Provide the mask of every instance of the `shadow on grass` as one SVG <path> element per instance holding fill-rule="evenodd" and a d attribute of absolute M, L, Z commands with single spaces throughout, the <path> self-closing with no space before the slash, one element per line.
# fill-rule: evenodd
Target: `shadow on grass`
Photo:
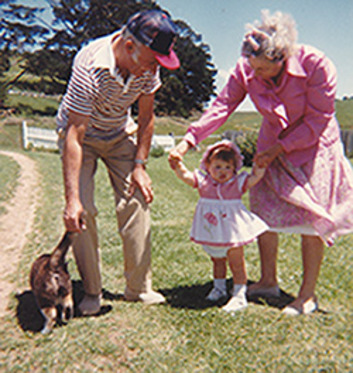
<path fill-rule="evenodd" d="M 34 296 L 31 290 L 27 290 L 20 294 L 16 295 L 18 303 L 16 309 L 16 316 L 18 320 L 19 325 L 23 331 L 28 331 L 36 333 L 41 331 L 44 325 L 44 318 L 39 310 Z M 84 295 L 82 281 L 72 281 L 73 288 L 74 308 L 74 317 L 86 317 L 81 315 L 77 307 Z M 91 317 L 98 317 L 107 313 L 111 311 L 112 307 L 110 306 L 102 306 L 99 312 Z M 57 321 L 56 327 L 65 325 L 65 323 L 59 320 Z M 60 313 L 60 306 L 59 311 Z"/>
<path fill-rule="evenodd" d="M 158 290 L 166 297 L 166 305 L 174 308 L 200 310 L 215 307 L 220 307 L 227 303 L 230 298 L 226 298 L 218 302 L 212 302 L 205 300 L 213 285 L 213 281 L 200 285 L 182 286 L 169 289 L 162 289 Z M 16 310 L 16 316 L 19 324 L 22 330 L 36 333 L 41 331 L 44 325 L 44 318 L 38 308 L 32 291 L 28 290 L 16 296 L 18 303 Z M 276 308 L 282 309 L 296 298 L 281 290 L 280 297 L 247 297 L 248 301 L 252 303 L 266 305 Z M 73 281 L 74 317 L 86 317 L 81 315 L 77 307 L 84 295 L 82 281 Z M 124 299 L 123 294 L 113 293 L 103 289 L 103 299 L 113 301 L 121 301 Z M 97 314 L 89 317 L 98 317 L 112 311 L 112 305 L 101 306 L 100 310 Z M 232 287 L 232 280 L 228 278 L 227 283 L 228 294 L 230 294 Z M 60 327 L 66 324 L 59 320 L 55 327 Z M 254 283 L 249 280 L 248 285 Z M 319 312 L 327 313 L 324 311 L 319 309 Z"/>
<path fill-rule="evenodd" d="M 172 307 L 176 308 L 199 309 L 204 309 L 212 307 L 220 307 L 227 303 L 229 297 L 218 302 L 211 302 L 206 300 L 206 297 L 212 288 L 213 282 L 208 282 L 208 283 L 201 285 L 184 286 L 171 289 L 160 289 L 161 293 L 166 297 L 167 303 Z M 252 296 L 247 298 L 249 302 L 259 304 L 266 304 L 271 307 L 282 309 L 287 305 L 292 302 L 295 298 L 291 295 L 281 290 L 280 297 L 256 297 Z M 227 284 L 228 294 L 230 294 L 233 285 L 231 279 L 227 279 Z M 248 286 L 254 282 L 249 281 Z"/>
<path fill-rule="evenodd" d="M 280 309 L 280 310 L 284 308 L 293 301 L 294 301 L 295 297 L 290 294 L 287 293 L 282 290 L 280 290 L 280 295 L 279 297 L 275 297 L 253 296 L 247 296 L 248 301 L 252 303 L 259 304 L 267 304 L 268 306 Z M 254 283 L 253 281 L 248 281 L 248 286 Z"/>
<path fill-rule="evenodd" d="M 216 307 L 221 307 L 227 303 L 230 297 L 221 300 L 217 302 L 211 302 L 205 299 L 207 295 L 211 290 L 213 285 L 212 281 L 202 284 L 187 286 L 183 286 L 171 288 L 158 289 L 166 298 L 166 305 L 177 308 L 200 310 Z M 256 297 L 252 296 L 247 298 L 249 302 L 257 304 L 265 304 L 271 307 L 282 309 L 287 305 L 292 302 L 295 298 L 291 295 L 281 290 L 280 297 Z M 103 299 L 111 301 L 120 301 L 124 300 L 123 294 L 119 293 L 112 293 L 106 290 L 103 290 Z M 227 286 L 228 294 L 230 294 L 233 286 L 232 279 L 227 279 Z M 253 282 L 249 280 L 248 285 L 251 285 Z"/>
<path fill-rule="evenodd" d="M 160 292 L 166 297 L 168 305 L 175 308 L 198 309 L 205 309 L 213 307 L 222 306 L 229 300 L 226 298 L 217 302 L 211 302 L 206 300 L 207 295 L 211 290 L 214 282 L 208 282 L 208 283 L 196 285 L 175 287 L 171 289 L 160 289 Z M 229 279 L 227 283 L 228 289 L 231 285 Z"/>

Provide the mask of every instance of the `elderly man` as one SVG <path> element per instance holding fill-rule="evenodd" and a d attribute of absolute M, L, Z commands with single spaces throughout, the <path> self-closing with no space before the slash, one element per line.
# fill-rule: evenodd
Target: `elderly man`
<path fill-rule="evenodd" d="M 176 38 L 176 27 L 167 14 L 161 11 L 151 10 L 136 14 L 130 18 L 126 26 L 120 31 L 93 41 L 79 52 L 74 60 L 71 77 L 57 115 L 58 131 L 62 139 L 62 152 L 64 183 L 66 204 L 64 212 L 64 222 L 67 230 L 81 232 L 74 245 L 74 254 L 83 283 L 85 295 L 78 308 L 83 315 L 96 314 L 100 309 L 102 287 L 99 263 L 98 238 L 95 219 L 97 212 L 94 202 L 94 177 L 99 157 L 107 167 L 114 192 L 119 231 L 123 241 L 124 263 L 124 273 L 126 280 L 124 296 L 127 301 L 141 301 L 147 304 L 161 303 L 165 301 L 162 295 L 152 290 L 151 277 L 150 216 L 148 204 L 153 200 L 151 181 L 145 169 L 154 128 L 154 116 L 153 111 L 154 95 L 161 85 L 159 77 L 159 64 L 169 69 L 179 68 L 179 61 L 172 49 Z M 130 115 L 130 107 L 136 100 L 138 104 L 138 120 L 136 125 Z M 85 230 L 79 219 L 86 210 Z M 137 131 L 136 139 L 132 135 Z"/>

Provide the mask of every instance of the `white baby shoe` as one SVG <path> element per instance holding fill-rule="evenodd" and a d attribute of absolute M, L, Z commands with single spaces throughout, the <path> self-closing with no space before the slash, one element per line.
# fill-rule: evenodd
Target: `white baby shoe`
<path fill-rule="evenodd" d="M 233 291 L 232 295 L 230 299 L 225 306 L 221 308 L 226 312 L 231 313 L 236 312 L 248 306 L 248 304 L 246 296 L 246 289 L 247 289 L 246 285 L 239 284 L 235 284 L 233 288 Z"/>
<path fill-rule="evenodd" d="M 216 287 L 214 287 L 207 296 L 206 299 L 206 300 L 210 301 L 215 302 L 223 298 L 227 297 L 227 291 Z"/>

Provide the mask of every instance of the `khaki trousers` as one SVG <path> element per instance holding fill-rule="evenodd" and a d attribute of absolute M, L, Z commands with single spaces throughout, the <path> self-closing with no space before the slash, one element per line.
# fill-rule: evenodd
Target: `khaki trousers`
<path fill-rule="evenodd" d="M 100 157 L 107 168 L 114 192 L 119 232 L 123 242 L 124 264 L 124 275 L 126 279 L 126 285 L 130 292 L 138 294 L 144 292 L 148 292 L 151 288 L 151 256 L 150 233 L 150 210 L 138 188 L 132 197 L 127 196 L 131 172 L 134 166 L 134 161 L 136 150 L 135 142 L 131 136 L 126 137 L 107 141 L 92 139 L 85 140 L 83 147 L 83 159 L 80 177 L 80 195 L 82 203 L 87 213 L 87 230 L 77 237 L 73 249 L 78 269 L 82 279 L 85 293 L 91 295 L 99 295 L 102 290 L 102 284 L 100 271 L 99 248 L 97 229 L 96 223 L 97 209 L 94 203 L 94 178 L 97 167 L 97 162 Z"/>

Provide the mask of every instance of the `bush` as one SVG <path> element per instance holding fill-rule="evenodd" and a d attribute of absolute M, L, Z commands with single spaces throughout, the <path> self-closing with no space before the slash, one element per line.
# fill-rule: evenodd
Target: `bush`
<path fill-rule="evenodd" d="M 151 148 L 150 155 L 151 156 L 155 158 L 157 158 L 162 157 L 165 153 L 164 148 L 161 146 L 155 146 Z"/>
<path fill-rule="evenodd" d="M 226 131 L 221 138 L 225 138 L 237 144 L 241 152 L 244 157 L 244 162 L 243 160 L 244 166 L 248 167 L 252 166 L 252 161 L 254 156 L 256 152 L 256 149 L 258 134 L 256 131 Z"/>

